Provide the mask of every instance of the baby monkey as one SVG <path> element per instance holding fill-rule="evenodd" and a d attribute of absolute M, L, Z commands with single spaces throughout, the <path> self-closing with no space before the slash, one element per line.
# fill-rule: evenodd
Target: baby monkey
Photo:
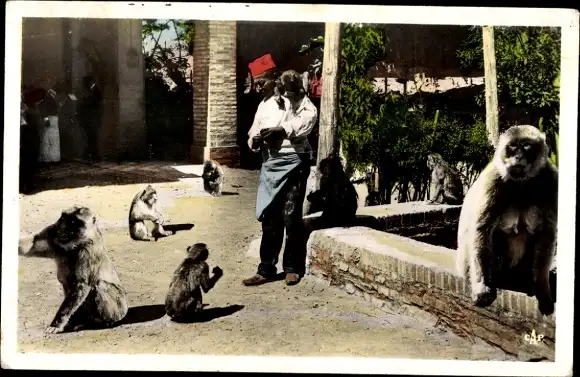
<path fill-rule="evenodd" d="M 222 191 L 225 178 L 225 174 L 222 166 L 216 161 L 210 159 L 205 162 L 203 171 L 202 176 L 204 186 L 204 190 L 213 196 L 218 197 L 222 195 Z"/>
<path fill-rule="evenodd" d="M 201 311 L 203 306 L 201 289 L 206 293 L 213 288 L 216 283 L 223 275 L 223 271 L 217 266 L 212 269 L 213 277 L 209 277 L 209 267 L 206 261 L 209 254 L 206 243 L 197 243 L 187 248 L 188 256 L 175 271 L 172 278 L 166 298 L 165 309 L 168 316 L 173 320 L 177 322 L 184 322 L 193 318 L 195 314 Z"/>
<path fill-rule="evenodd" d="M 144 189 L 139 191 L 135 196 L 132 201 L 129 214 L 129 221 L 130 235 L 133 240 L 151 241 L 156 240 L 161 237 L 165 237 L 173 234 L 173 232 L 164 230 L 162 225 L 164 221 L 162 214 L 157 211 L 157 205 L 158 197 L 157 192 L 150 184 Z M 153 222 L 154 227 L 151 233 L 145 224 L 146 220 Z"/>

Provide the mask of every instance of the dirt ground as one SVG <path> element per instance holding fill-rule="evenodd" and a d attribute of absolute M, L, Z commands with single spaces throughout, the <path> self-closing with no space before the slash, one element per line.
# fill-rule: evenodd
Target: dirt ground
<path fill-rule="evenodd" d="M 184 354 L 302 356 L 352 356 L 487 360 L 514 360 L 500 350 L 478 340 L 475 344 L 417 318 L 376 308 L 358 298 L 308 277 L 295 287 L 288 287 L 281 281 L 257 287 L 243 287 L 241 280 L 255 273 L 258 260 L 247 256 L 248 244 L 260 234 L 260 226 L 255 217 L 254 201 L 259 172 L 229 169 L 225 191 L 232 193 L 219 198 L 213 198 L 203 192 L 200 179 L 187 179 L 180 182 L 153 184 L 159 191 L 166 213 L 166 222 L 170 224 L 193 223 L 192 229 L 155 242 L 137 242 L 130 239 L 125 224 L 131 198 L 141 185 L 97 186 L 41 192 L 34 195 L 21 197 L 21 236 L 29 235 L 55 220 L 63 208 L 74 203 L 86 205 L 96 211 L 105 230 L 103 234 L 110 254 L 128 293 L 130 311 L 124 324 L 116 328 L 46 336 L 43 331 L 52 319 L 62 300 L 62 290 L 57 280 L 54 261 L 20 257 L 19 273 L 18 324 L 19 352 L 115 353 L 132 354 Z M 165 315 L 163 304 L 172 273 L 185 256 L 185 247 L 196 242 L 207 242 L 210 252 L 210 269 L 217 263 L 224 271 L 224 276 L 204 298 L 210 319 L 206 322 L 187 324 L 172 323 Z"/>

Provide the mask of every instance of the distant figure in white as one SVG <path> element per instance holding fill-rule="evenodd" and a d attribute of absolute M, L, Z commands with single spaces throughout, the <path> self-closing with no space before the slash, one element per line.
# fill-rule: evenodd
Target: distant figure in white
<path fill-rule="evenodd" d="M 42 125 L 39 129 L 40 149 L 38 159 L 39 162 L 58 162 L 61 160 L 60 145 L 60 134 L 58 122 L 58 112 L 59 104 L 54 90 L 51 89 L 47 91 L 44 99 L 39 106 L 42 108 L 42 112 L 44 116 Z"/>

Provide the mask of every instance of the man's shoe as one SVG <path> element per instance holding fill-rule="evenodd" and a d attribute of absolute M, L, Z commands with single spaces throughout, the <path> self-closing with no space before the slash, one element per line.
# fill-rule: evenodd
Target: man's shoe
<path fill-rule="evenodd" d="M 294 273 L 287 273 L 285 279 L 286 285 L 290 285 L 289 286 L 298 284 L 300 280 L 300 276 L 298 274 Z"/>
<path fill-rule="evenodd" d="M 245 286 L 255 286 L 263 284 L 268 282 L 272 280 L 262 276 L 262 275 L 257 274 L 253 276 L 242 281 Z"/>

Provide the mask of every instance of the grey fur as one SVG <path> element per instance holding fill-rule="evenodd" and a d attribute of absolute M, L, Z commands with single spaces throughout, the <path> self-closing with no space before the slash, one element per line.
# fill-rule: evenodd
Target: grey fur
<path fill-rule="evenodd" d="M 126 315 L 128 311 L 126 292 L 108 255 L 101 232 L 97 224 L 97 217 L 88 207 L 74 206 L 63 211 L 59 219 L 35 235 L 30 249 L 26 252 L 20 251 L 24 256 L 50 258 L 56 260 L 58 281 L 62 284 L 65 297 L 52 322 L 46 330 L 47 333 L 57 333 L 81 327 L 109 327 L 121 321 Z"/>
<path fill-rule="evenodd" d="M 549 273 L 556 246 L 558 191 L 558 169 L 547 159 L 548 147 L 545 141 L 545 135 L 533 126 L 514 126 L 501 135 L 494 158 L 482 172 L 467 194 L 459 218 L 457 265 L 458 272 L 468 280 L 474 305 L 483 307 L 491 305 L 497 296 L 496 278 L 502 273 L 516 267 L 522 267 L 532 275 L 532 282 L 528 294 L 537 296 L 540 313 L 550 315 L 555 310 L 549 283 Z"/>
<path fill-rule="evenodd" d="M 188 319 L 197 312 L 201 311 L 203 303 L 201 289 L 204 293 L 208 293 L 224 273 L 218 266 L 214 267 L 212 271 L 214 275 L 210 279 L 209 272 L 209 267 L 206 261 L 208 257 L 208 253 L 207 245 L 203 243 L 198 243 L 187 248 L 188 256 L 175 271 L 172 278 L 166 298 L 165 306 L 167 315 L 175 321 L 184 321 Z"/>
<path fill-rule="evenodd" d="M 173 232 L 165 231 L 162 225 L 164 221 L 162 214 L 157 211 L 157 191 L 151 185 L 147 185 L 145 189 L 140 190 L 134 197 L 131 203 L 129 214 L 129 228 L 131 239 L 136 240 L 151 241 L 161 237 L 165 237 L 173 234 Z M 152 233 L 146 226 L 145 221 L 151 221 L 154 226 Z"/>
<path fill-rule="evenodd" d="M 463 190 L 463 186 L 458 172 L 454 169 L 438 154 L 430 154 L 427 159 L 427 167 L 432 170 L 431 180 L 435 183 L 435 193 L 434 198 L 428 201 L 431 204 L 443 204 L 458 205 L 462 203 L 464 198 Z"/>
<path fill-rule="evenodd" d="M 204 162 L 204 167 L 202 177 L 204 185 L 204 190 L 209 193 L 213 196 L 218 196 L 218 197 L 222 195 L 222 190 L 225 179 L 225 174 L 223 168 L 217 161 L 213 160 L 208 160 Z"/>

